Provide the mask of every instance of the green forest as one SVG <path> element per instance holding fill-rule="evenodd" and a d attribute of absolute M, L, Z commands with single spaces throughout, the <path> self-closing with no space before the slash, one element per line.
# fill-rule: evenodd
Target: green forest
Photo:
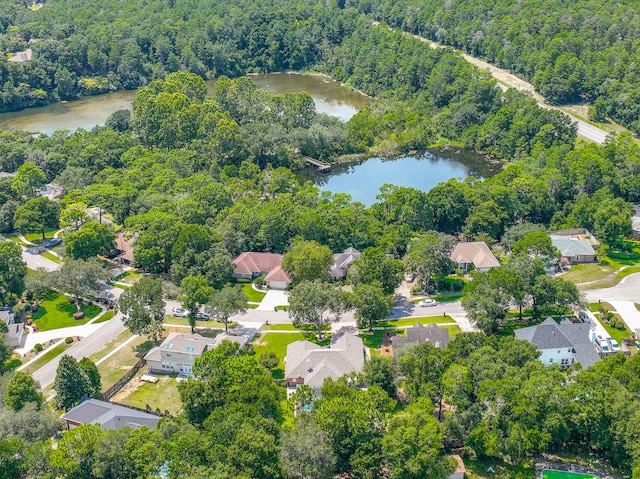
<path fill-rule="evenodd" d="M 372 24 L 373 19 L 465 49 L 531 78 L 542 93 L 561 103 L 584 97 L 632 129 L 638 128 L 633 98 L 634 13 L 631 7 L 578 4 L 541 6 L 488 4 L 422 3 L 240 1 L 211 3 L 202 0 L 50 1 L 34 12 L 21 2 L 0 0 L 0 49 L 8 54 L 32 47 L 33 59 L 27 63 L 0 62 L 0 112 L 120 89 L 137 89 L 132 111 L 116 111 L 103 127 L 44 135 L 0 129 L 0 170 L 18 174 L 0 179 L 0 233 L 43 234 L 52 229 L 69 228 L 67 271 L 113 246 L 113 233 L 86 216 L 87 207 L 98 208 L 120 229 L 136 235 L 135 267 L 178 285 L 201 282 L 212 291 L 227 283 L 231 258 L 246 250 L 284 253 L 313 240 L 332 253 L 354 246 L 381 268 L 389 258 L 421 261 L 412 245 L 454 240 L 449 235 L 513 246 L 532 232 L 573 227 L 588 228 L 607 246 L 625 252 L 633 203 L 640 203 L 640 147 L 629 132 L 610 138 L 603 146 L 576 139 L 576 127 L 560 112 L 543 109 L 522 92 L 498 90 L 495 81 L 449 49 L 431 49 L 415 38 Z M 446 478 L 453 468 L 447 454 L 460 453 L 480 464 L 504 464 L 513 479 L 533 478 L 532 462 L 546 452 L 600 462 L 621 477 L 640 479 L 639 356 L 613 355 L 589 369 L 543 367 L 532 344 L 494 335 L 463 333 L 441 350 L 427 344 L 405 350 L 394 359 L 374 357 L 359 377 L 327 381 L 315 401 L 304 388 L 290 400 L 250 349 L 240 355 L 229 345 L 207 352 L 194 365 L 197 377 L 179 387 L 184 415 L 162 420 L 158 429 L 107 431 L 88 425 L 60 434 L 60 423 L 23 373 L 0 374 L 0 478 L 331 478 L 340 472 L 354 478 Z M 324 192 L 294 175 L 306 155 L 336 161 L 350 155 L 392 154 L 444 144 L 473 149 L 504 164 L 502 171 L 488 180 L 452 179 L 426 192 L 392 185 L 382 187 L 375 203 L 368 208 L 341 192 Z M 346 123 L 316 112 L 312 98 L 305 92 L 274 95 L 258 89 L 245 73 L 284 70 L 322 72 L 376 99 Z M 26 289 L 0 268 L 2 304 Z M 60 202 L 38 196 L 36 190 L 49 181 L 61 186 Z M 12 354 L 0 338 L 0 366 Z M 208 95 L 204 78 L 217 78 L 215 90 Z M 582 70 L 571 82 L 557 73 Z M 314 401 L 310 412 L 293 415 Z M 509 271 L 494 278 L 510 282 Z M 483 32 L 467 44 L 470 32 Z M 518 23 L 527 21 L 530 34 Z"/>

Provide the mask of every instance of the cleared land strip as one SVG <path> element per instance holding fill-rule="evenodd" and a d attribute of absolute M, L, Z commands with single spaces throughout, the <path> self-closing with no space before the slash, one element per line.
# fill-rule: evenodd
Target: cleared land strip
<path fill-rule="evenodd" d="M 455 50 L 466 60 L 479 68 L 488 70 L 495 79 L 498 80 L 498 86 L 504 89 L 509 88 L 513 88 L 529 92 L 538 103 L 539 107 L 559 111 L 568 116 L 578 127 L 578 135 L 599 144 L 603 144 L 608 136 L 607 132 L 589 123 L 579 119 L 559 107 L 548 104 L 545 98 L 535 91 L 534 86 L 511 73 L 487 62 L 467 54 L 459 50 Z M 451 48 L 420 36 L 403 32 L 404 34 L 409 35 L 427 44 L 432 48 Z M 373 25 L 378 25 L 380 22 L 373 22 Z"/>

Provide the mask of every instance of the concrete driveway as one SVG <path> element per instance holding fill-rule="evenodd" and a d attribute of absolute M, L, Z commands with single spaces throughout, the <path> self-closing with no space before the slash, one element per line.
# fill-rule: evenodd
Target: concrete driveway
<path fill-rule="evenodd" d="M 279 290 L 268 290 L 266 294 L 260 304 L 256 309 L 260 311 L 274 311 L 274 308 L 278 306 L 285 306 L 289 304 L 287 295 L 285 291 Z"/>
<path fill-rule="evenodd" d="M 24 247 L 22 253 L 22 258 L 29 268 L 35 270 L 38 268 L 43 268 L 49 271 L 54 271 L 60 268 L 59 264 L 40 255 L 31 253 Z"/>
<path fill-rule="evenodd" d="M 635 303 L 640 303 L 640 273 L 636 273 L 626 277 L 616 286 L 609 288 L 590 290 L 585 291 L 585 296 L 588 302 L 595 302 L 602 301 L 610 303 L 620 315 L 630 330 L 633 331 L 640 330 L 640 311 L 635 307 Z"/>

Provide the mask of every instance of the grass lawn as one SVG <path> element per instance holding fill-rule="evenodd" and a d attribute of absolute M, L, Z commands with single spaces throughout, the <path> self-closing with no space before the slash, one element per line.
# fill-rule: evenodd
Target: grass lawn
<path fill-rule="evenodd" d="M 102 390 L 104 391 L 114 384 L 130 369 L 153 347 L 153 343 L 144 337 L 138 337 L 129 343 L 115 354 L 97 366 L 100 373 L 102 381 Z"/>
<path fill-rule="evenodd" d="M 542 322 L 547 318 L 544 315 L 541 319 L 537 320 L 528 320 L 520 321 L 516 319 L 509 320 L 509 318 L 503 322 L 500 330 L 497 334 L 498 337 L 510 336 L 514 336 L 514 332 L 515 330 L 540 324 Z"/>
<path fill-rule="evenodd" d="M 175 377 L 162 375 L 158 375 L 159 380 L 155 383 L 149 383 L 140 381 L 139 376 L 134 377 L 131 381 L 139 381 L 139 385 L 126 398 L 120 399 L 123 404 L 135 407 L 153 410 L 159 410 L 176 416 L 182 412 L 182 404 Z"/>
<path fill-rule="evenodd" d="M 601 321 L 602 326 L 603 326 L 609 335 L 611 337 L 616 340 L 620 345 L 623 339 L 631 338 L 633 336 L 631 332 L 626 328 L 622 330 L 612 327 L 603 321 Z M 619 315 L 615 315 L 619 318 Z"/>
<path fill-rule="evenodd" d="M 286 349 L 289 344 L 296 341 L 306 339 L 304 334 L 300 332 L 301 333 L 269 333 L 265 334 L 258 339 L 254 341 L 254 350 L 258 358 L 266 352 L 273 352 L 279 357 L 279 364 L 277 368 L 272 371 L 273 377 L 276 379 L 284 379 L 284 364 L 283 360 L 286 355 Z"/>
<path fill-rule="evenodd" d="M 74 319 L 73 315 L 77 310 L 75 305 L 69 303 L 68 297 L 59 293 L 50 290 L 46 295 L 44 300 L 40 304 L 40 308 L 36 312 L 32 314 L 32 318 L 40 331 L 44 331 L 73 326 L 83 325 L 99 314 L 102 310 L 98 305 L 82 305 L 81 309 L 85 314 L 84 318 L 78 320 Z"/>
<path fill-rule="evenodd" d="M 306 331 L 315 332 L 317 328 L 313 325 L 304 325 L 297 327 L 292 324 L 274 324 L 272 325 L 263 325 L 261 329 L 265 331 L 269 330 L 276 331 Z M 326 331 L 331 329 L 330 325 L 326 324 L 321 329 Z"/>
<path fill-rule="evenodd" d="M 479 460 L 474 460 L 464 457 L 463 459 L 467 472 L 466 477 L 470 479 L 531 479 L 535 478 L 535 469 L 533 465 L 513 465 L 502 462 L 496 459 Z M 488 472 L 489 467 L 493 467 L 494 473 Z"/>
<path fill-rule="evenodd" d="M 93 323 L 94 324 L 102 323 L 108 321 L 114 317 L 115 316 L 115 312 L 113 310 L 109 310 Z"/>
<path fill-rule="evenodd" d="M 616 277 L 621 279 L 632 274 L 639 273 L 640 273 L 640 266 L 630 266 L 617 273 Z"/>
<path fill-rule="evenodd" d="M 251 283 L 242 283 L 242 290 L 243 292 L 250 302 L 256 302 L 258 303 L 262 301 L 266 293 L 254 290 Z"/>
<path fill-rule="evenodd" d="M 49 252 L 46 251 L 42 253 L 41 256 L 50 260 L 56 263 L 61 264 L 62 264 L 63 261 L 61 259 L 54 255 Z"/>
<path fill-rule="evenodd" d="M 598 476 L 590 474 L 585 474 L 569 472 L 552 470 L 544 470 L 542 477 L 544 479 L 598 479 Z"/>
<path fill-rule="evenodd" d="M 140 278 L 142 277 L 142 273 L 141 273 L 136 270 L 128 270 L 114 278 L 114 281 L 118 281 L 133 284 Z"/>
<path fill-rule="evenodd" d="M 31 233 L 23 234 L 24 238 L 28 241 L 38 244 L 42 242 L 42 235 L 41 231 L 36 233 Z M 51 229 L 46 227 L 45 232 L 45 239 L 49 239 L 53 238 L 57 228 Z"/>
<path fill-rule="evenodd" d="M 391 320 L 376 322 L 373 327 L 395 327 L 412 326 L 417 323 L 427 324 L 432 323 L 440 324 L 447 323 L 455 323 L 455 320 L 450 317 L 446 316 L 435 316 L 431 317 L 422 317 L 406 318 L 395 320 Z"/>
<path fill-rule="evenodd" d="M 121 344 L 133 336 L 133 334 L 128 328 L 114 338 L 92 354 L 89 357 L 94 363 L 99 360 L 111 351 L 120 344 Z"/>
<path fill-rule="evenodd" d="M 592 263 L 590 264 L 581 264 L 573 265 L 570 271 L 561 275 L 560 278 L 576 283 L 581 283 L 595 281 L 602 279 L 614 272 L 616 268 L 604 263 Z"/>
<path fill-rule="evenodd" d="M 376 349 L 380 349 L 382 346 L 383 334 L 388 333 L 402 334 L 404 330 L 397 329 L 395 330 L 375 330 L 372 332 L 361 332 L 360 335 L 363 341 L 364 345 L 375 350 Z"/>
<path fill-rule="evenodd" d="M 603 302 L 599 303 L 595 302 L 597 303 L 589 303 L 589 310 L 592 312 L 599 312 L 601 307 L 608 311 L 615 311 L 615 310 L 611 304 L 607 302 Z"/>
<path fill-rule="evenodd" d="M 627 247 L 630 251 L 616 250 L 604 244 L 602 248 L 603 253 L 601 256 L 601 262 L 607 264 L 615 269 L 625 265 L 638 265 L 640 262 L 640 241 L 625 240 L 625 250 Z"/>
<path fill-rule="evenodd" d="M 55 347 L 49 349 L 39 358 L 21 371 L 27 374 L 30 374 L 36 371 L 56 357 L 60 355 L 74 343 L 68 344 L 64 342 L 63 343 Z"/>

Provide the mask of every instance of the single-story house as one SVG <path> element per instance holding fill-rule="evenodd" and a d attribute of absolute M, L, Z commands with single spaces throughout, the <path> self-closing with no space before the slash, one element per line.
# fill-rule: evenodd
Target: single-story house
<path fill-rule="evenodd" d="M 243 252 L 233 260 L 235 267 L 233 275 L 234 278 L 251 279 L 264 275 L 268 287 L 281 290 L 286 289 L 292 281 L 280 266 L 284 255 L 275 253 L 251 252 Z"/>
<path fill-rule="evenodd" d="M 120 232 L 116 237 L 116 254 L 115 259 L 123 264 L 129 265 L 133 264 L 134 260 L 133 252 L 135 243 L 137 239 L 137 233 L 125 232 Z"/>
<path fill-rule="evenodd" d="M 331 278 L 335 280 L 342 280 L 346 279 L 349 266 L 355 261 L 360 258 L 361 254 L 357 249 L 350 247 L 345 250 L 341 253 L 334 254 L 334 263 L 330 271 Z"/>
<path fill-rule="evenodd" d="M 326 377 L 336 379 L 348 373 L 362 371 L 364 366 L 366 351 L 361 338 L 345 331 L 345 333 L 333 335 L 339 337 L 328 347 L 322 347 L 309 341 L 297 341 L 288 345 L 285 360 L 285 377 L 291 391 L 300 385 L 305 384 L 314 389 L 318 395 Z"/>
<path fill-rule="evenodd" d="M 149 373 L 158 372 L 170 373 L 173 372 L 179 372 L 188 375 L 192 374 L 192 368 L 196 358 L 199 358 L 205 351 L 216 348 L 222 341 L 226 340 L 237 342 L 242 349 L 253 334 L 233 335 L 222 333 L 213 338 L 207 338 L 197 334 L 170 333 L 161 345 L 148 352 L 144 357 Z"/>
<path fill-rule="evenodd" d="M 8 345 L 14 348 L 22 347 L 26 341 L 26 337 L 24 329 L 24 324 L 15 322 L 15 317 L 13 309 L 10 307 L 0 307 L 0 321 L 2 321 L 8 326 L 8 332 L 4 334 L 4 339 Z"/>
<path fill-rule="evenodd" d="M 136 429 L 145 426 L 150 429 L 155 429 L 161 416 L 135 408 L 133 408 L 110 402 L 93 399 L 87 399 L 82 402 L 61 416 L 66 422 L 67 431 L 84 424 L 97 424 L 103 429 L 113 430 L 128 427 Z"/>
<path fill-rule="evenodd" d="M 632 220 L 632 231 L 631 238 L 633 239 L 640 240 L 640 205 L 634 205 L 635 213 L 633 217 L 631 218 Z"/>
<path fill-rule="evenodd" d="M 7 61 L 11 62 L 20 63 L 24 63 L 29 62 L 32 58 L 32 52 L 31 48 L 26 50 L 13 53 L 11 59 L 10 57 Z"/>
<path fill-rule="evenodd" d="M 564 366 L 570 366 L 576 363 L 580 363 L 584 369 L 599 361 L 600 357 L 593 344 L 593 333 L 588 323 L 573 323 L 564 319 L 559 325 L 553 318 L 549 317 L 539 325 L 515 330 L 516 338 L 528 341 L 536 345 L 540 355 L 539 359 L 547 366 L 555 363 Z"/>
<path fill-rule="evenodd" d="M 560 251 L 562 261 L 568 264 L 587 263 L 595 262 L 596 257 L 596 253 L 589 240 L 585 239 L 581 239 L 574 237 L 566 236 L 550 235 L 552 244 Z"/>
<path fill-rule="evenodd" d="M 491 251 L 485 242 L 464 242 L 456 245 L 450 256 L 451 260 L 456 263 L 456 267 L 464 272 L 474 269 L 480 272 L 485 272 L 492 268 L 499 267 L 500 263 Z"/>
<path fill-rule="evenodd" d="M 413 326 L 406 329 L 406 336 L 401 336 L 397 335 L 392 337 L 392 343 L 393 349 L 395 352 L 397 347 L 407 344 L 421 344 L 425 342 L 429 342 L 438 348 L 445 350 L 450 340 L 448 328 L 439 328 L 437 324 L 433 323 L 430 323 L 426 326 L 421 323 L 417 323 Z"/>

